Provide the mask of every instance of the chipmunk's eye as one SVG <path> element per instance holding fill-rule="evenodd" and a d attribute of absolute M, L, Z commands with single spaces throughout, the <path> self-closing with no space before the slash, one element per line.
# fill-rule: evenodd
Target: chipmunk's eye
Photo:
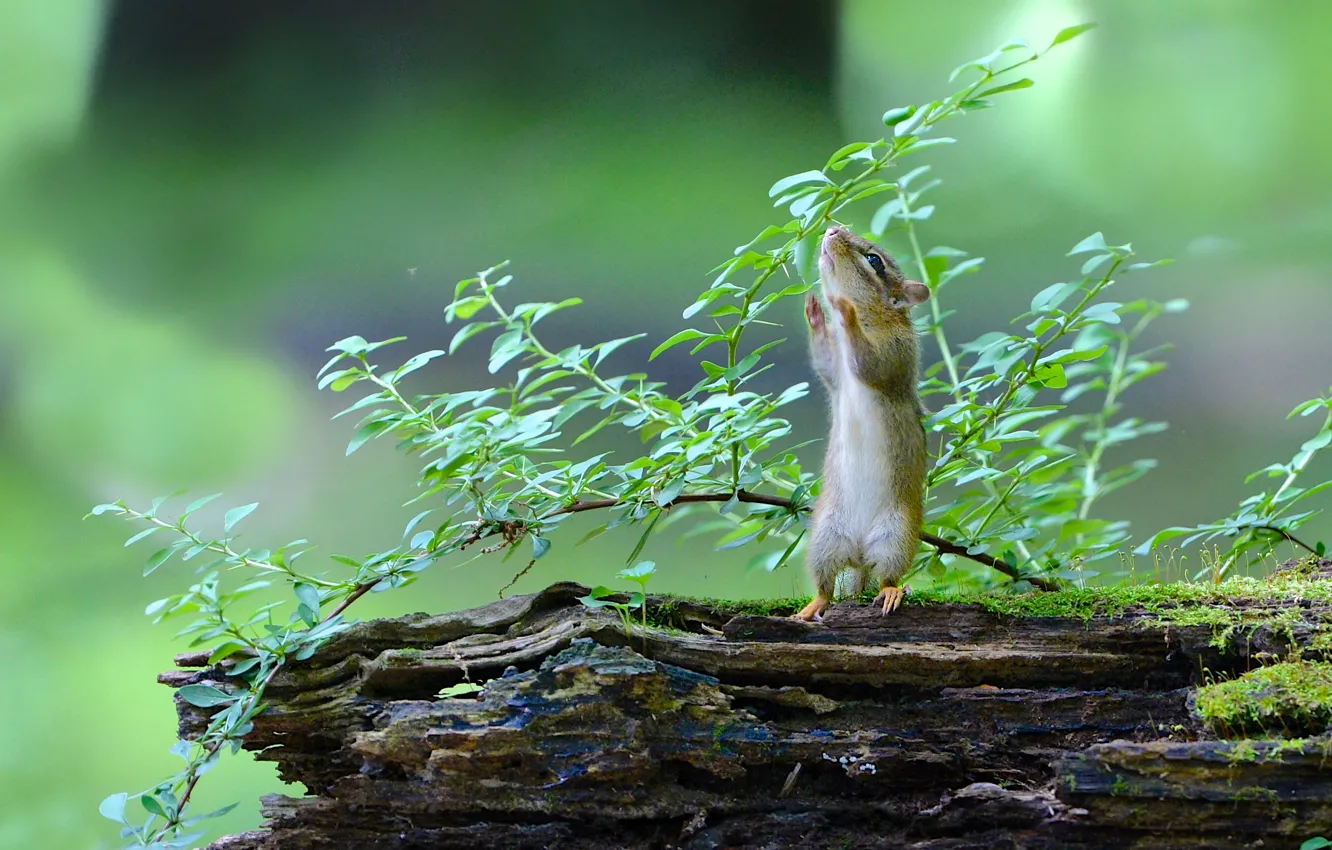
<path fill-rule="evenodd" d="M 866 255 L 867 261 L 874 272 L 882 278 L 885 274 L 886 270 L 882 258 L 872 252 Z"/>

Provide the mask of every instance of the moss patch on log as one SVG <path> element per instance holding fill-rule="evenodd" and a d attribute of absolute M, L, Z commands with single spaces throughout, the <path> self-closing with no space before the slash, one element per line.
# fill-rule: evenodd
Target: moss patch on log
<path fill-rule="evenodd" d="M 1236 678 L 1201 687 L 1197 695 L 1197 711 L 1208 727 L 1219 734 L 1257 733 L 1287 735 L 1318 735 L 1332 726 L 1332 662 L 1293 661 L 1255 669 Z"/>
<path fill-rule="evenodd" d="M 1211 626 L 1216 646 L 1224 645 L 1238 629 L 1267 628 L 1294 638 L 1294 629 L 1310 627 L 1301 614 L 1307 605 L 1332 605 L 1332 582 L 1320 577 L 1320 567 L 1332 567 L 1332 561 L 1309 558 L 1285 563 L 1269 578 L 1236 577 L 1217 583 L 1186 582 L 1074 588 L 1051 592 L 1036 591 L 1025 593 L 925 591 L 908 594 L 904 604 L 912 606 L 951 604 L 976 605 L 995 615 L 1017 618 L 1068 618 L 1089 621 L 1098 617 L 1120 617 L 1131 613 L 1146 614 L 1142 624 L 1154 626 Z M 724 615 L 787 616 L 800 609 L 808 600 L 802 597 L 735 601 L 678 597 L 655 597 L 649 603 L 648 622 L 660 628 L 680 628 L 683 609 L 707 608 Z M 1308 648 L 1315 653 L 1332 654 L 1332 621 L 1318 623 Z M 874 593 L 866 592 L 859 601 L 870 603 Z"/>

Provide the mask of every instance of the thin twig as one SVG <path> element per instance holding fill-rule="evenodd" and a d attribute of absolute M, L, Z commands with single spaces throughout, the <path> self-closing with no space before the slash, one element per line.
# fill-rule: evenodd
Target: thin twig
<path fill-rule="evenodd" d="M 934 547 L 941 553 L 965 558 L 990 567 L 1016 580 L 1025 580 L 1041 590 L 1055 591 L 1060 589 L 1058 581 L 1021 574 L 1015 567 L 1000 559 L 995 558 L 985 553 L 972 553 L 964 546 L 923 531 L 920 536 L 922 541 Z"/>
<path fill-rule="evenodd" d="M 921 533 L 921 540 L 943 554 L 948 554 L 968 559 L 996 570 L 1016 580 L 1025 580 L 1041 590 L 1052 591 L 1060 589 L 1058 583 L 1053 580 L 1024 575 L 1015 567 L 1007 562 L 984 553 L 972 553 L 964 546 L 929 533 Z M 791 500 L 784 497 L 756 494 L 741 490 L 734 493 L 685 494 L 676 498 L 671 504 L 721 502 L 729 501 L 733 498 L 740 502 L 766 505 L 791 510 L 796 510 Z M 622 502 L 614 498 L 588 501 L 578 501 L 557 510 L 555 514 L 567 514 L 614 507 Z M 803 506 L 800 510 L 809 510 Z"/>
<path fill-rule="evenodd" d="M 357 585 L 352 591 L 339 605 L 335 607 L 331 613 L 320 622 L 321 625 L 326 622 L 341 614 L 351 605 L 368 592 L 378 583 L 379 579 Z"/>
<path fill-rule="evenodd" d="M 1315 548 L 1305 543 L 1289 532 L 1275 526 L 1263 525 L 1252 526 L 1256 530 L 1267 531 L 1275 534 L 1315 555 L 1321 554 Z"/>
<path fill-rule="evenodd" d="M 181 818 L 203 773 L 197 767 L 192 773 L 181 793 L 174 809 L 175 813 L 166 823 L 163 834 L 180 825 Z M 368 592 L 379 582 L 377 580 L 359 584 L 325 617 L 320 621 L 320 625 L 326 623 L 342 614 L 345 610 Z M 284 665 L 279 661 L 269 670 L 267 674 L 250 688 L 250 693 L 261 694 Z M 224 736 L 205 749 L 206 756 L 201 764 L 206 763 L 217 755 L 228 740 Z"/>
<path fill-rule="evenodd" d="M 676 497 L 669 505 L 692 503 L 726 502 L 734 498 L 739 502 L 759 504 L 791 510 L 794 505 L 789 498 L 750 493 L 744 490 L 733 492 L 705 494 L 684 494 Z M 557 510 L 555 514 L 568 514 L 613 507 L 623 502 L 618 499 L 602 499 L 590 501 L 578 501 Z"/>
<path fill-rule="evenodd" d="M 504 599 L 504 593 L 515 585 L 521 579 L 534 567 L 536 558 L 532 558 L 521 571 L 520 571 L 499 591 L 498 595 L 500 599 Z"/>

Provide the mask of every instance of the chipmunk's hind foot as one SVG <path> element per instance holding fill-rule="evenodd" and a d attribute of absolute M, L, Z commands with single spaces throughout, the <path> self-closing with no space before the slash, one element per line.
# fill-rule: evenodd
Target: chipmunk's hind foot
<path fill-rule="evenodd" d="M 886 615 L 895 611 L 899 608 L 906 593 L 905 589 L 889 585 L 884 585 L 872 604 L 882 607 L 882 614 Z"/>
<path fill-rule="evenodd" d="M 799 612 L 792 615 L 792 619 L 808 622 L 822 622 L 822 616 L 826 611 L 830 605 L 830 601 L 825 597 L 821 595 L 816 595 L 814 599 L 809 603 Z"/>

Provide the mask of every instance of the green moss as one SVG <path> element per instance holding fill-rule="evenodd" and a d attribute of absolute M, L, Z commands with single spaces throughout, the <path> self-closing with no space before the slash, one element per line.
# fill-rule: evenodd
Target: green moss
<path fill-rule="evenodd" d="M 1259 756 L 1257 748 L 1251 740 L 1242 739 L 1232 743 L 1225 754 L 1231 763 L 1253 763 L 1259 761 Z"/>
<path fill-rule="evenodd" d="M 990 593 L 964 594 L 928 593 L 913 594 L 906 599 L 912 604 L 929 604 L 941 602 L 968 602 L 978 604 L 994 613 L 1018 617 L 1069 617 L 1087 620 L 1099 616 L 1118 616 L 1134 608 L 1162 615 L 1164 621 L 1182 625 L 1225 625 L 1233 619 L 1224 609 L 1230 607 L 1287 602 L 1299 599 L 1332 604 L 1332 583 L 1316 581 L 1294 571 L 1287 571 L 1268 579 L 1236 577 L 1217 584 L 1188 582 L 1182 583 L 1127 585 L 1005 595 Z"/>
<path fill-rule="evenodd" d="M 1197 695 L 1197 712 L 1209 728 L 1221 735 L 1255 731 L 1271 734 L 1318 734 L 1332 726 L 1332 662 L 1293 661 L 1255 669 L 1236 678 L 1200 688 Z"/>
<path fill-rule="evenodd" d="M 1239 802 L 1276 802 L 1279 798 L 1278 793 L 1272 789 L 1267 788 L 1260 786 L 1251 786 L 1239 789 L 1232 794 L 1232 800 Z"/>
<path fill-rule="evenodd" d="M 688 597 L 664 597 L 656 604 L 649 605 L 648 622 L 652 627 L 667 629 L 684 629 L 688 618 L 684 609 L 686 605 L 708 608 L 723 616 L 753 615 L 758 616 L 789 616 L 803 607 L 808 599 L 725 600 Z"/>
<path fill-rule="evenodd" d="M 1293 635 L 1295 625 L 1305 623 L 1303 609 L 1290 603 L 1302 600 L 1332 606 L 1332 582 L 1311 579 L 1305 570 L 1287 569 L 1268 579 L 1237 577 L 1218 583 L 1168 583 L 1068 589 L 1055 592 L 1008 593 L 927 591 L 911 593 L 904 601 L 909 607 L 945 604 L 973 604 L 1002 617 L 1074 618 L 1086 621 L 1098 617 L 1118 617 L 1134 611 L 1149 614 L 1146 624 L 1211 627 L 1216 644 L 1223 645 L 1237 629 L 1265 626 Z M 649 622 L 660 627 L 685 627 L 685 618 L 679 603 L 687 602 L 715 610 L 719 615 L 788 616 L 803 607 L 808 598 L 790 598 L 743 600 L 688 599 L 683 597 L 650 607 Z M 1311 650 L 1332 654 L 1332 622 L 1315 636 Z M 865 593 L 861 601 L 869 602 L 874 594 Z"/>

